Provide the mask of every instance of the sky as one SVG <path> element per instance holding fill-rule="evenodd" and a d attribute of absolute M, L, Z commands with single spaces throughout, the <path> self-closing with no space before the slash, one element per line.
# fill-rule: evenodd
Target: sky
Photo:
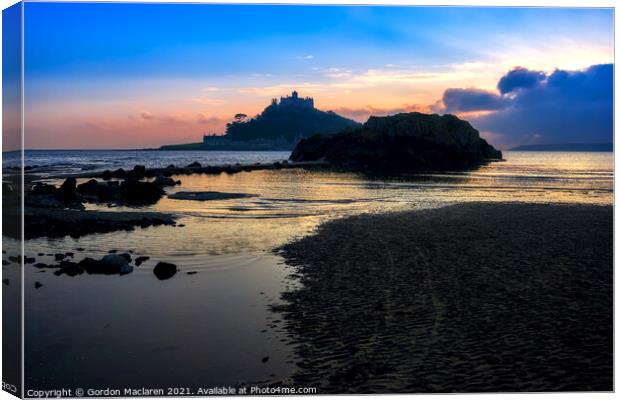
<path fill-rule="evenodd" d="M 385 115 L 409 111 L 452 113 L 470 121 L 492 143 L 503 149 L 522 144 L 612 142 L 613 132 L 613 13 L 611 9 L 343 6 L 68 3 L 25 3 L 25 148 L 141 148 L 200 141 L 204 133 L 223 133 L 226 125 L 237 112 L 256 116 L 273 99 L 296 90 L 303 96 L 313 96 L 316 106 L 363 122 L 371 115 Z"/>

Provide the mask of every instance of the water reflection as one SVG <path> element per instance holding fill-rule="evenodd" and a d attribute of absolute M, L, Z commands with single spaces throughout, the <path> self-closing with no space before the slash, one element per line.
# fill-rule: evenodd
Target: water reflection
<path fill-rule="evenodd" d="M 43 238 L 27 241 L 29 252 L 49 254 L 80 249 L 79 257 L 102 258 L 111 248 L 151 258 L 127 276 L 57 276 L 30 267 L 26 267 L 26 368 L 32 373 L 25 382 L 38 388 L 87 386 L 98 387 L 102 381 L 112 387 L 135 386 L 234 384 L 238 382 L 264 382 L 285 379 L 293 371 L 295 360 L 277 315 L 268 311 L 269 305 L 279 301 L 279 293 L 297 282 L 287 279 L 288 271 L 272 253 L 272 249 L 292 239 L 311 233 L 322 221 L 358 213 L 427 208 L 465 201 L 573 202 L 596 204 L 613 204 L 613 155 L 608 153 L 507 153 L 506 162 L 494 163 L 468 173 L 424 174 L 395 179 L 373 179 L 357 174 L 288 170 L 244 172 L 236 174 L 178 176 L 182 184 L 166 191 L 209 191 L 258 194 L 257 197 L 208 201 L 164 199 L 144 209 L 179 214 L 178 227 L 164 226 L 74 238 Z M 158 261 L 174 262 L 181 270 L 171 279 L 159 282 L 151 271 Z M 88 206 L 113 212 L 127 207 Z M 34 282 L 44 285 L 35 290 Z"/>

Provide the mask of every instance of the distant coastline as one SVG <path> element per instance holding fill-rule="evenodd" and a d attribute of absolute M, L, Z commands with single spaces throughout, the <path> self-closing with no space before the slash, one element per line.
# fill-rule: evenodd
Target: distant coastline
<path fill-rule="evenodd" d="M 553 151 L 576 152 L 613 152 L 613 143 L 586 143 L 584 144 L 550 144 L 528 145 L 522 145 L 510 149 L 510 151 Z"/>

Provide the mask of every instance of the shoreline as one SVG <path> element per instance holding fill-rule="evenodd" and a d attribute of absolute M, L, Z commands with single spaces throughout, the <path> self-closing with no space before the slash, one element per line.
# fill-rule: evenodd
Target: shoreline
<path fill-rule="evenodd" d="M 293 378 L 294 384 L 319 387 L 320 393 L 490 392 L 613 391 L 613 207 L 609 206 L 518 203 L 465 203 L 437 209 L 362 215 L 331 221 L 320 226 L 315 234 L 284 245 L 278 252 L 301 278 L 302 287 L 283 293 L 284 304 L 273 308 L 281 314 L 300 360 Z"/>

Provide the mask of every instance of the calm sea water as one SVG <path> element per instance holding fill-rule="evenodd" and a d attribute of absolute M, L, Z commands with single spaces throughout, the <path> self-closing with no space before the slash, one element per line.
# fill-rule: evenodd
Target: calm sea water
<path fill-rule="evenodd" d="M 150 256 L 150 260 L 126 276 L 59 276 L 26 266 L 26 369 L 31 372 L 25 384 L 35 388 L 98 387 L 103 381 L 110 387 L 212 386 L 275 381 L 288 378 L 297 362 L 278 315 L 269 311 L 269 305 L 280 302 L 279 295 L 285 288 L 298 284 L 271 249 L 311 232 L 323 221 L 357 213 L 423 209 L 467 201 L 569 202 L 595 204 L 613 204 L 613 155 L 609 153 L 569 153 L 505 152 L 506 161 L 493 163 L 470 172 L 414 175 L 397 179 L 374 179 L 358 174 L 290 170 L 243 172 L 235 174 L 180 176 L 181 186 L 167 189 L 169 193 L 176 191 L 214 191 L 248 193 L 256 196 L 242 199 L 204 202 L 164 199 L 145 209 L 176 213 L 184 227 L 155 227 L 126 232 L 91 235 L 78 239 L 37 239 L 26 242 L 27 254 L 47 263 L 52 259 L 36 253 L 76 252 L 79 257 L 100 257 L 112 249 Z M 66 152 L 27 152 L 26 165 L 39 165 L 33 172 L 81 172 L 86 169 L 127 168 L 139 163 L 150 166 L 184 165 L 196 160 L 204 164 L 270 162 L 288 158 L 287 152 Z M 158 260 L 176 263 L 181 272 L 168 281 L 157 281 L 151 270 Z M 35 280 L 44 286 L 34 290 Z M 100 207 L 109 211 L 128 209 Z"/>
<path fill-rule="evenodd" d="M 26 150 L 24 156 L 25 166 L 38 167 L 33 170 L 44 174 L 81 172 L 123 168 L 132 168 L 136 165 L 144 165 L 149 168 L 158 167 L 165 167 L 171 164 L 178 166 L 184 166 L 196 161 L 206 165 L 220 165 L 241 163 L 245 164 L 264 163 L 286 160 L 291 152 L 273 151 L 241 152 L 225 151 L 166 151 L 144 150 Z M 16 152 L 4 153 L 3 165 L 6 167 L 19 166 L 20 162 L 20 154 Z"/>

